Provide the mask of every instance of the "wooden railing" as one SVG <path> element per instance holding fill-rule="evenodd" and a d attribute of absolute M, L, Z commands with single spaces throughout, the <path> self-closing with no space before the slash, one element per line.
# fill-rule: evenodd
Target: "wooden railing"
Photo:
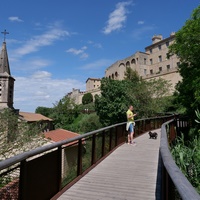
<path fill-rule="evenodd" d="M 103 159 L 111 153 L 115 148 L 124 143 L 127 135 L 126 129 L 126 122 L 123 122 L 81 135 L 77 137 L 37 148 L 28 152 L 25 152 L 21 154 L 0 162 L 0 181 L 1 185 L 0 192 L 0 199 L 10 199 L 31 200 L 55 199 L 62 193 L 94 167 Z M 170 116 L 167 116 L 136 120 L 135 135 L 136 137 L 148 131 L 160 128 L 163 123 L 175 117 L 174 114 Z"/>
<path fill-rule="evenodd" d="M 173 142 L 176 137 L 180 135 L 182 131 L 184 132 L 189 130 L 190 125 L 188 120 L 185 118 L 176 118 L 164 123 L 161 128 L 161 134 L 160 153 L 162 165 L 162 182 L 161 199 L 164 200 L 173 200 L 177 199 L 188 200 L 200 200 L 200 196 L 188 180 L 183 174 L 175 163 L 175 162 L 170 152 L 169 148 L 170 146 Z"/>

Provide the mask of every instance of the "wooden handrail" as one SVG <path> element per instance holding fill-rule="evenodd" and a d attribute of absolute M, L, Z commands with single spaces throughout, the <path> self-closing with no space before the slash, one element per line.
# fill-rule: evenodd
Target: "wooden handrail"
<path fill-rule="evenodd" d="M 178 167 L 175 162 L 170 152 L 169 147 L 168 139 L 167 135 L 166 126 L 172 124 L 177 119 L 174 119 L 169 121 L 162 124 L 161 129 L 161 130 L 160 153 L 162 162 L 164 168 L 163 171 L 167 173 L 163 173 L 164 176 L 166 176 L 166 177 L 162 177 L 163 182 L 165 180 L 167 181 L 163 183 L 162 199 L 171 200 L 175 199 L 175 197 L 171 194 L 169 194 L 171 190 L 171 187 L 170 182 L 172 181 L 180 196 L 183 200 L 200 200 L 200 196 L 195 189 L 188 180 L 183 174 Z"/>
<path fill-rule="evenodd" d="M 125 142 L 125 127 L 126 122 L 116 124 L 93 131 L 84 134 L 76 137 L 40 147 L 30 151 L 23 153 L 0 162 L 0 169 L 2 173 L 0 175 L 0 179 L 6 171 L 10 171 L 8 169 L 14 169 L 17 165 L 20 172 L 19 177 L 19 198 L 24 199 L 38 199 L 32 195 L 40 195 L 41 198 L 48 199 L 59 192 L 64 187 L 68 187 L 73 181 L 61 187 L 60 185 L 62 177 L 61 176 L 61 162 L 61 156 L 62 152 L 67 144 L 72 143 L 76 141 L 77 146 L 78 150 L 77 157 L 77 178 L 78 178 L 84 175 L 82 163 L 82 140 L 87 140 L 88 138 L 92 138 L 91 141 L 92 148 L 91 157 L 91 164 L 86 171 L 88 171 L 104 158 L 119 145 Z M 135 120 L 136 126 L 135 137 L 146 132 L 160 127 L 162 123 L 167 121 L 175 117 L 175 115 L 167 116 L 162 116 L 151 118 Z M 36 194 L 34 187 L 39 187 L 36 182 L 36 181 L 40 182 L 40 177 L 42 176 L 45 181 L 45 184 L 40 183 L 45 188 L 45 192 Z M 98 139 L 100 135 L 102 144 L 98 147 L 103 152 L 97 152 L 96 147 L 97 146 L 96 139 Z M 96 153 L 100 153 L 100 156 L 97 157 Z M 33 163 L 34 169 L 32 166 Z M 35 170 L 35 166 L 37 167 Z M 50 189 L 48 188 L 53 187 Z"/>

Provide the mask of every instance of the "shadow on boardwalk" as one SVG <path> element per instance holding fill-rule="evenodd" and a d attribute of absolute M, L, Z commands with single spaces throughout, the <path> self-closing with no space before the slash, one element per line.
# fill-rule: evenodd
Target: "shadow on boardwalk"
<path fill-rule="evenodd" d="M 113 199 L 118 200 L 160 200 L 160 175 L 161 169 L 159 159 L 160 133 L 160 129 L 157 129 L 158 137 L 157 139 L 149 139 L 148 133 L 145 134 L 135 139 L 136 145 L 132 145 L 124 144 L 118 148 L 93 169 L 74 185 L 61 195 L 58 199 L 59 200 L 109 200 Z"/>

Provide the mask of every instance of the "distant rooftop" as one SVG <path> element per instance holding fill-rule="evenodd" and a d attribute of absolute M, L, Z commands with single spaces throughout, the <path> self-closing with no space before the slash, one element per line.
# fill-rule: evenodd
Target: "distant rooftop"
<path fill-rule="evenodd" d="M 21 119 L 26 121 L 29 122 L 44 121 L 53 121 L 53 120 L 41 114 L 36 113 L 22 112 L 20 110 L 19 115 Z"/>

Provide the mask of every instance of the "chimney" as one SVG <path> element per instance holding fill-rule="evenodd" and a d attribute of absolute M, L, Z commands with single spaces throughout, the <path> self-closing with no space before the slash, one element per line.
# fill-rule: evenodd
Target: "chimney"
<path fill-rule="evenodd" d="M 152 44 L 154 44 L 162 40 L 163 38 L 163 36 L 161 35 L 154 35 L 152 38 Z"/>

